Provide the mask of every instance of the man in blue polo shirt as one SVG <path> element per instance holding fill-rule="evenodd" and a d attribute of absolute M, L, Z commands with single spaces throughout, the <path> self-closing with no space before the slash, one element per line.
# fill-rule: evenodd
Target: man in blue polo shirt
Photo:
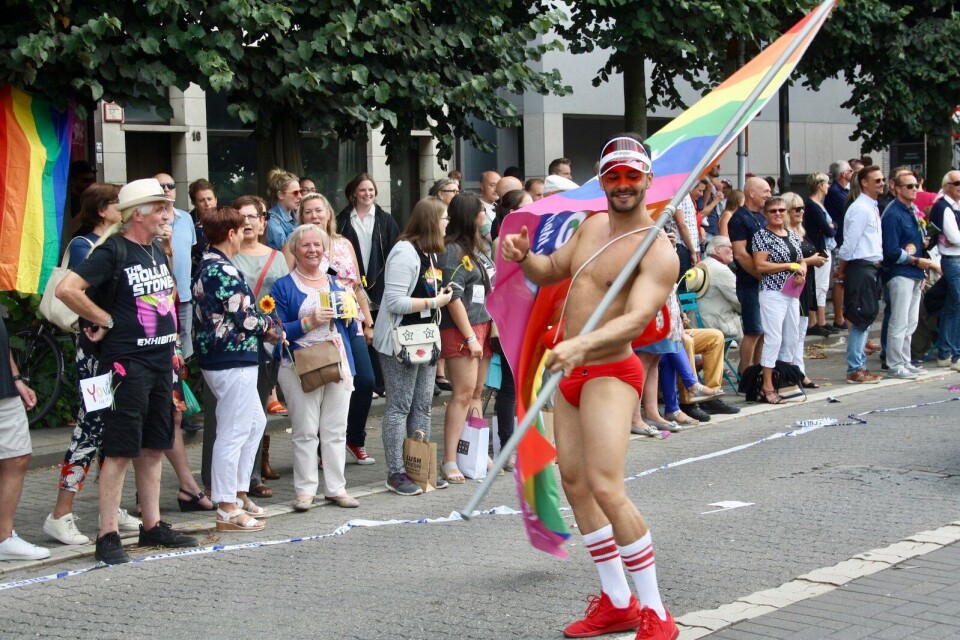
<path fill-rule="evenodd" d="M 914 379 L 925 370 L 911 365 L 910 348 L 912 336 L 918 322 L 924 271 L 931 268 L 940 274 L 940 267 L 924 256 L 924 237 L 913 205 L 919 188 L 919 181 L 912 173 L 904 172 L 895 177 L 890 189 L 895 198 L 884 211 L 881 218 L 883 276 L 889 293 L 890 316 L 886 345 L 886 362 L 889 367 L 888 378 Z"/>
<path fill-rule="evenodd" d="M 741 305 L 742 322 L 744 335 L 739 347 L 740 355 L 739 370 L 741 374 L 748 367 L 759 362 L 763 344 L 763 328 L 760 315 L 759 294 L 759 275 L 755 269 L 752 254 L 750 248 L 753 235 L 766 226 L 766 220 L 762 213 L 764 201 L 771 196 L 771 190 L 769 184 L 761 178 L 754 176 L 747 179 L 744 186 L 744 205 L 734 213 L 728 224 L 728 232 L 733 248 L 734 258 L 738 266 L 736 273 L 736 287 L 737 297 Z"/>

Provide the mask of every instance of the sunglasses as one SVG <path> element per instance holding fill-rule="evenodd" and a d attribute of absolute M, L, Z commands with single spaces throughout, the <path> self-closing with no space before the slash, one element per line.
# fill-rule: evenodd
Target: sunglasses
<path fill-rule="evenodd" d="M 303 192 L 301 191 L 303 190 L 292 190 L 294 191 L 290 191 L 284 192 L 292 195 L 297 196 L 301 196 Z"/>
<path fill-rule="evenodd" d="M 175 190 L 177 185 L 173 182 L 168 183 L 160 182 L 160 185 L 163 189 L 168 190 Z"/>
<path fill-rule="evenodd" d="M 788 210 L 785 208 L 772 208 L 765 211 L 768 213 L 784 213 Z"/>
<path fill-rule="evenodd" d="M 805 207 L 803 206 L 798 206 L 800 207 L 794 207 L 790 209 L 793 211 L 803 212 L 805 211 Z"/>
<path fill-rule="evenodd" d="M 885 183 L 885 179 L 883 178 L 878 178 L 873 180 L 873 182 L 876 184 L 881 184 Z"/>
<path fill-rule="evenodd" d="M 917 183 L 911 183 L 913 184 L 899 185 L 900 189 L 901 188 L 913 190 L 919 189 L 919 184 Z"/>
<path fill-rule="evenodd" d="M 955 187 L 960 187 L 960 180 L 957 181 L 949 182 L 944 186 L 946 186 L 947 185 Z"/>

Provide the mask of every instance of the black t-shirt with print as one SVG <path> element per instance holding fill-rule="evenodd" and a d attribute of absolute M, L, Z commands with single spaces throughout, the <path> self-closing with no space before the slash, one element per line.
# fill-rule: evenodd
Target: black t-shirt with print
<path fill-rule="evenodd" d="M 117 234 L 89 254 L 85 261 L 72 269 L 97 291 L 90 297 L 111 314 L 114 325 L 101 344 L 100 360 L 105 369 L 117 360 L 132 361 L 157 371 L 170 369 L 177 335 L 174 301 L 174 281 L 165 255 L 158 241 L 144 247 Z M 116 289 L 114 301 L 107 300 L 116 265 L 118 241 L 126 243 L 127 256 Z"/>

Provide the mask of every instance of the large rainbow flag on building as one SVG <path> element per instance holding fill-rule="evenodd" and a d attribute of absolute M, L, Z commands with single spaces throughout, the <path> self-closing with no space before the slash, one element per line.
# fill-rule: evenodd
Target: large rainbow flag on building
<path fill-rule="evenodd" d="M 72 111 L 62 112 L 55 110 L 47 100 L 33 96 L 7 84 L 0 88 L 0 290 L 14 290 L 26 293 L 41 293 L 47 279 L 58 261 L 68 177 Z"/>
<path fill-rule="evenodd" d="M 827 0 L 706 96 L 647 140 L 652 153 L 654 183 L 647 193 L 647 206 L 653 214 L 662 211 L 703 157 L 715 148 L 711 165 L 734 140 L 788 79 L 837 0 Z M 522 419 L 536 398 L 547 353 L 541 339 L 548 326 L 554 323 L 570 282 L 539 288 L 528 281 L 516 263 L 507 262 L 497 255 L 497 284 L 487 306 L 498 326 L 502 347 L 516 380 L 518 420 Z M 566 558 L 562 544 L 569 536 L 569 526 L 560 515 L 558 487 L 551 464 L 556 452 L 544 435 L 542 415 L 519 443 L 514 473 L 528 537 L 536 548 Z M 548 197 L 507 216 L 500 234 L 518 233 L 524 225 L 529 229 L 532 252 L 548 255 L 568 240 L 585 217 L 607 209 L 607 200 L 596 178 L 578 189 Z M 793 46 L 794 50 L 728 137 L 715 147 L 721 131 L 786 51 Z M 813 21 L 817 21 L 804 36 L 802 32 Z"/>

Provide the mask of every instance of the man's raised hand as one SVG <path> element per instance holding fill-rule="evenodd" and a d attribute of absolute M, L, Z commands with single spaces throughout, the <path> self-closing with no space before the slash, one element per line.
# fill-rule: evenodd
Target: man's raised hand
<path fill-rule="evenodd" d="M 527 227 L 523 226 L 518 234 L 508 234 L 501 237 L 501 255 L 505 260 L 513 262 L 519 262 L 523 260 L 530 248 L 529 232 Z"/>

